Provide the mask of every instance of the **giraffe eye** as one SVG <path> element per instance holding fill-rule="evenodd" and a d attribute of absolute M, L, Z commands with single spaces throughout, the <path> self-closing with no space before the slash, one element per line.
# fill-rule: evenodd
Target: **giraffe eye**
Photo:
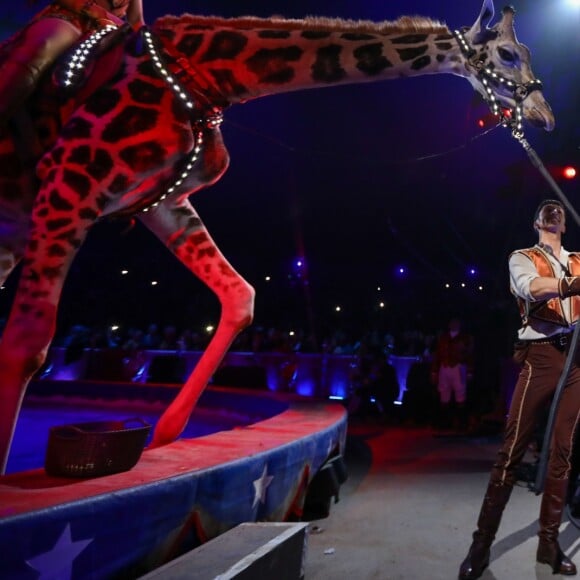
<path fill-rule="evenodd" d="M 498 52 L 499 56 L 503 61 L 507 63 L 512 64 L 516 61 L 516 55 L 511 51 L 507 49 L 502 47 L 498 47 Z"/>

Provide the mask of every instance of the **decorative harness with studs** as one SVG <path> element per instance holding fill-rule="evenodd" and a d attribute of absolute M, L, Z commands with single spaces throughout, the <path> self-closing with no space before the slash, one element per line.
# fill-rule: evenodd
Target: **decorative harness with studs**
<path fill-rule="evenodd" d="M 191 112 L 191 120 L 195 145 L 189 158 L 184 162 L 182 170 L 167 190 L 154 202 L 140 210 L 144 213 L 157 206 L 180 186 L 189 175 L 198 159 L 203 146 L 204 130 L 218 128 L 223 120 L 223 108 L 229 104 L 215 87 L 197 71 L 193 69 L 185 57 L 160 38 L 154 36 L 150 30 L 144 26 L 140 30 L 148 52 L 158 73 L 182 103 L 185 108 Z M 57 80 L 61 86 L 70 89 L 82 83 L 87 65 L 91 60 L 106 37 L 118 29 L 117 25 L 108 25 L 95 31 L 79 43 L 66 63 Z M 219 101 L 220 107 L 212 103 Z"/>
<path fill-rule="evenodd" d="M 195 147 L 183 170 L 178 177 L 159 199 L 141 211 L 146 212 L 155 207 L 178 188 L 188 176 L 198 158 L 203 145 L 203 132 L 205 128 L 214 129 L 219 127 L 223 120 L 222 107 L 211 104 L 203 89 L 208 86 L 202 87 L 200 82 L 195 82 L 201 76 L 193 69 L 182 55 L 170 49 L 168 45 L 160 41 L 164 49 L 172 59 L 173 63 L 166 63 L 157 45 L 158 38 L 154 36 L 147 28 L 143 27 L 142 32 L 147 49 L 158 72 L 172 90 L 180 99 L 186 108 L 192 111 L 196 111 L 196 102 L 192 95 L 196 95 L 198 104 L 203 104 L 204 115 L 200 117 L 199 112 L 192 116 L 192 128 L 194 128 L 194 135 Z"/>
<path fill-rule="evenodd" d="M 93 32 L 88 36 L 78 43 L 73 51 L 70 52 L 70 56 L 62 71 L 58 67 L 55 74 L 57 83 L 67 89 L 78 87 L 84 78 L 87 65 L 91 60 L 104 38 L 112 32 L 118 30 L 117 26 L 110 24 Z"/>
<path fill-rule="evenodd" d="M 510 128 L 514 137 L 518 139 L 523 137 L 523 110 L 522 103 L 529 94 L 536 90 L 542 90 L 542 82 L 537 78 L 526 83 L 517 83 L 503 77 L 485 65 L 483 60 L 477 57 L 477 51 L 470 46 L 460 30 L 454 30 L 453 34 L 458 41 L 460 49 L 470 65 L 476 71 L 476 75 L 481 81 L 485 88 L 487 95 L 484 99 L 494 115 L 498 116 L 502 125 Z M 516 104 L 515 108 L 509 107 L 507 115 L 503 108 L 499 105 L 492 87 L 498 84 L 503 84 L 511 91 Z"/>

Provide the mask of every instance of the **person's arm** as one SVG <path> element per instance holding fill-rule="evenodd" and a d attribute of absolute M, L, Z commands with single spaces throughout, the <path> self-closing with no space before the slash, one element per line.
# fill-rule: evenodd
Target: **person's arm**
<path fill-rule="evenodd" d="M 580 277 L 575 276 L 560 278 L 538 276 L 538 273 L 531 259 L 523 253 L 515 252 L 510 256 L 509 260 L 510 280 L 511 286 L 515 294 L 526 300 L 533 301 L 539 301 L 557 297 L 564 298 L 580 294 Z"/>
<path fill-rule="evenodd" d="M 100 26 L 105 26 L 109 24 L 117 25 L 118 26 L 123 24 L 122 20 L 113 14 L 109 12 L 103 7 L 96 3 L 95 0 L 57 0 L 57 4 L 64 8 L 79 14 L 85 15 L 96 22 Z"/>
<path fill-rule="evenodd" d="M 441 347 L 440 343 L 441 341 L 441 337 L 437 337 L 435 344 L 435 347 L 432 352 L 432 358 L 430 366 L 430 377 L 432 384 L 437 384 L 438 380 L 438 375 L 440 367 L 440 355 Z"/>
<path fill-rule="evenodd" d="M 559 285 L 560 279 L 549 277 L 535 277 L 530 284 L 530 292 L 535 300 L 544 300 L 560 296 Z"/>
<path fill-rule="evenodd" d="M 516 251 L 509 256 L 509 266 L 510 288 L 515 295 L 527 301 L 535 301 L 536 299 L 531 293 L 530 288 L 531 282 L 539 276 L 532 260 L 524 253 Z"/>
<path fill-rule="evenodd" d="M 137 27 L 144 24 L 143 4 L 142 0 L 131 0 L 127 12 L 127 20 L 130 25 L 134 27 Z"/>

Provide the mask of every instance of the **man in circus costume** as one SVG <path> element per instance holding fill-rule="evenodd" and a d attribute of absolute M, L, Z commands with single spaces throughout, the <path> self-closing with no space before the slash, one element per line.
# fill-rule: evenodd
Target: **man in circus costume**
<path fill-rule="evenodd" d="M 509 258 L 510 285 L 519 307 L 522 320 L 516 345 L 516 359 L 522 365 L 515 388 L 504 433 L 504 441 L 492 470 L 469 552 L 459 571 L 459 580 L 472 580 L 480 577 L 489 562 L 491 546 L 516 479 L 516 471 L 525 453 L 539 418 L 550 403 L 567 359 L 573 329 L 580 315 L 580 253 L 569 253 L 562 245 L 561 238 L 566 228 L 566 218 L 563 206 L 559 201 L 547 200 L 540 204 L 534 216 L 534 227 L 538 233 L 538 243 L 533 247 L 514 251 Z M 567 494 L 571 465 L 572 442 L 580 413 L 580 374 L 579 357 L 577 354 L 569 372 L 556 415 L 545 484 L 539 515 L 539 541 L 536 561 L 550 565 L 554 574 L 573 575 L 577 573 L 576 566 L 562 551 L 558 542 L 558 534 Z"/>

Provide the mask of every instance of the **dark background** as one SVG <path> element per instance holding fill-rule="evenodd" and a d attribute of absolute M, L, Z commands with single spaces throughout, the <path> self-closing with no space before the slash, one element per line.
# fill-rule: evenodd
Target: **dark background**
<path fill-rule="evenodd" d="M 439 327 L 451 313 L 458 313 L 483 333 L 510 335 L 517 326 L 517 314 L 508 288 L 507 257 L 512 249 L 533 244 L 532 213 L 540 200 L 554 195 L 519 145 L 505 128 L 478 127 L 477 121 L 489 114 L 466 80 L 448 74 L 279 95 L 227 110 L 223 131 L 231 156 L 231 168 L 217 185 L 197 193 L 192 200 L 219 246 L 239 272 L 257 288 L 256 325 L 308 329 L 321 336 L 336 326 L 356 335 L 372 328 Z M 127 230 L 127 222 L 98 223 L 76 260 L 62 299 L 59 333 L 74 323 L 140 325 L 156 322 L 199 328 L 217 321 L 218 302 L 140 226 Z M 527 126 L 526 136 L 576 207 L 579 179 L 560 179 L 559 167 L 580 162 L 577 108 L 579 101 L 580 9 L 567 0 L 515 1 L 517 37 L 532 49 L 534 73 L 544 82 L 544 93 L 556 115 L 556 129 L 548 134 Z M 230 16 L 248 15 L 300 17 L 312 14 L 388 21 L 404 14 L 419 14 L 443 20 L 452 28 L 472 25 L 481 7 L 479 0 L 456 2 L 436 0 L 380 1 L 237 1 L 187 2 L 175 0 L 144 0 L 148 23 L 163 14 L 197 13 Z M 3 7 L 2 36 L 7 36 L 27 20 L 33 9 L 12 4 Z M 564 245 L 571 249 L 579 247 L 578 227 L 571 219 Z M 12 279 L 0 296 L 0 317 L 6 314 L 15 283 Z M 304 258 L 306 266 L 296 268 L 296 258 Z"/>

